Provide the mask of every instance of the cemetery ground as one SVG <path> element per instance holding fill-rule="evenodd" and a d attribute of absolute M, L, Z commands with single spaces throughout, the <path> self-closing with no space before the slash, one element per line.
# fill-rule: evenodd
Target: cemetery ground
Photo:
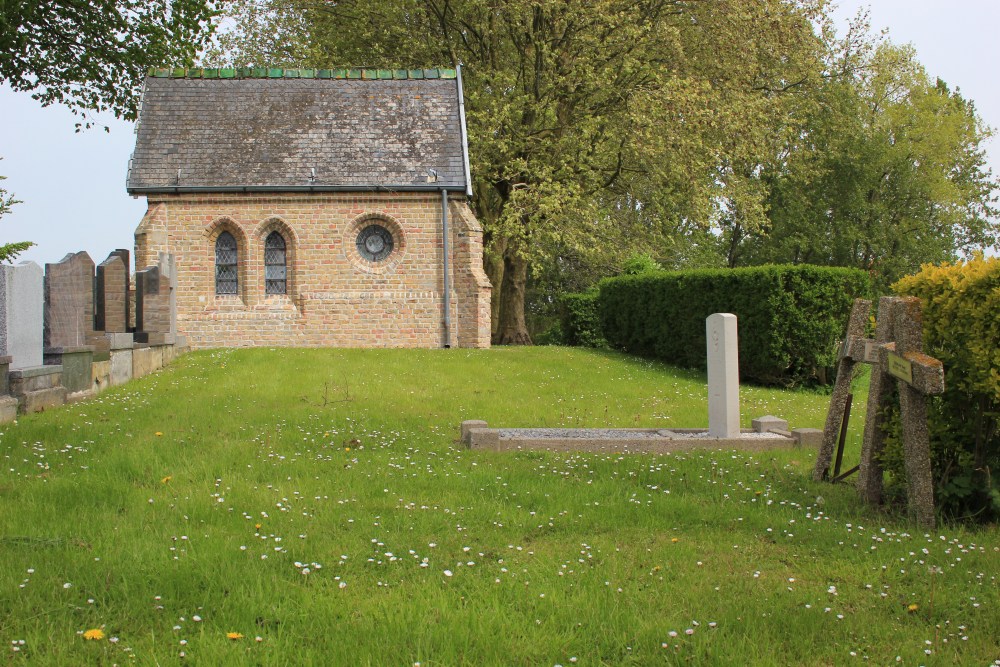
<path fill-rule="evenodd" d="M 462 419 L 483 419 L 496 426 L 706 427 L 705 376 L 613 353 L 561 348 L 489 350 L 231 350 L 191 353 L 162 371 L 77 403 L 0 427 L 0 629 L 4 664 L 209 664 L 426 665 L 817 664 L 991 665 L 1000 657 L 1000 532 L 995 528 L 973 529 L 946 525 L 926 534 L 899 517 L 870 510 L 851 485 L 812 482 L 813 449 L 750 453 L 711 449 L 662 456 L 470 451 L 457 442 Z M 742 388 L 742 425 L 763 414 L 778 415 L 796 426 L 822 427 L 829 398 L 821 392 Z M 866 381 L 859 382 L 844 467 L 857 463 Z"/>

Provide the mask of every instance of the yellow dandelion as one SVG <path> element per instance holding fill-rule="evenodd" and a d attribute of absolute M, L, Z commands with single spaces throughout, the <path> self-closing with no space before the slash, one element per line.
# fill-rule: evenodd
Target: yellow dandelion
<path fill-rule="evenodd" d="M 910 613 L 915 612 L 919 609 L 919 605 L 915 603 L 911 603 L 907 608 Z"/>
<path fill-rule="evenodd" d="M 677 543 L 679 540 L 679 538 L 675 537 L 671 539 L 672 544 L 673 543 Z"/>
<path fill-rule="evenodd" d="M 84 640 L 100 640 L 104 639 L 105 635 L 102 629 L 98 628 L 94 628 L 88 630 L 83 633 Z"/>
<path fill-rule="evenodd" d="M 258 530 L 260 530 L 262 526 L 262 524 L 260 523 L 256 523 L 255 525 L 255 529 Z"/>
<path fill-rule="evenodd" d="M 155 431 L 155 436 L 159 437 L 163 435 L 163 433 L 159 431 L 157 431 L 156 433 Z"/>
<path fill-rule="evenodd" d="M 230 632 L 226 635 L 228 639 L 233 640 L 238 640 L 243 638 L 245 636 L 240 633 L 236 632 Z"/>
<path fill-rule="evenodd" d="M 167 475 L 161 479 L 161 483 L 163 484 L 167 484 L 168 483 L 172 480 L 172 476 L 171 475 Z"/>
<path fill-rule="evenodd" d="M 345 452 L 350 452 L 351 450 L 351 448 L 349 447 L 345 447 Z"/>

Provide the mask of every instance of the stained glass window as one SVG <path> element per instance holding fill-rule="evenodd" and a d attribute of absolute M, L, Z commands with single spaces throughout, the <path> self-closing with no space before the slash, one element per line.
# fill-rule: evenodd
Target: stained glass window
<path fill-rule="evenodd" d="M 224 231 L 218 237 L 215 244 L 216 260 L 216 295 L 236 295 L 238 291 L 238 249 L 236 241 L 231 233 Z"/>
<path fill-rule="evenodd" d="M 265 242 L 265 293 L 269 295 L 287 294 L 286 242 L 280 233 L 274 231 L 269 234 Z"/>

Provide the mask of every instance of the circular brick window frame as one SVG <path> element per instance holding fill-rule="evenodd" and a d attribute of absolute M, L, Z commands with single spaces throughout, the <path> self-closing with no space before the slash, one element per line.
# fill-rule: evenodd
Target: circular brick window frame
<path fill-rule="evenodd" d="M 366 273 L 373 274 L 383 274 L 392 272 L 403 258 L 406 250 L 406 241 L 400 225 L 394 218 L 383 213 L 366 213 L 355 219 L 348 227 L 343 238 L 343 246 L 347 257 L 353 266 Z M 392 238 L 392 250 L 384 259 L 373 261 L 363 256 L 357 247 L 358 237 L 366 228 L 378 225 L 388 231 Z"/>

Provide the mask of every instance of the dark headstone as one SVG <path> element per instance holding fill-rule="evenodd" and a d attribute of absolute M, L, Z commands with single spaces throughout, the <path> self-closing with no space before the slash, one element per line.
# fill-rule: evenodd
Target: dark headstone
<path fill-rule="evenodd" d="M 112 254 L 96 268 L 96 300 L 95 329 L 109 333 L 127 333 L 128 311 L 128 276 L 127 267 L 117 252 Z"/>

